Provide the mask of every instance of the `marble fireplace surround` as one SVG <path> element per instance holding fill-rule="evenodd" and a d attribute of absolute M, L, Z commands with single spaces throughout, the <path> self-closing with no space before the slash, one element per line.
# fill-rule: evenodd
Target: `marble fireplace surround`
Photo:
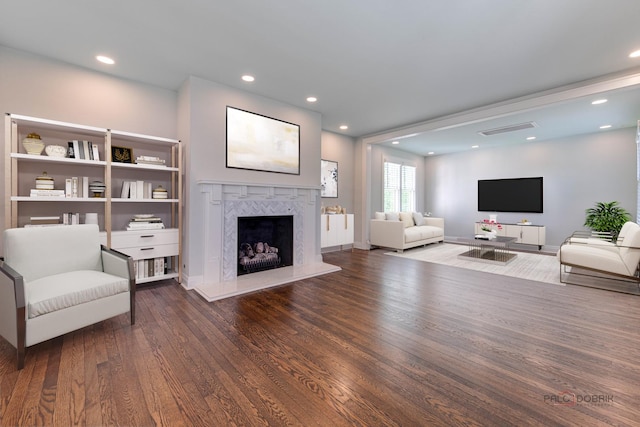
<path fill-rule="evenodd" d="M 319 248 L 319 192 L 318 188 L 205 181 L 199 181 L 198 185 L 202 199 L 204 227 L 203 257 L 204 261 L 203 282 L 192 288 L 208 301 L 213 301 L 224 298 L 271 287 L 339 270 L 340 268 L 329 264 L 323 263 Z M 273 216 L 276 215 L 293 215 L 293 266 L 280 268 L 238 276 L 237 272 L 238 252 L 239 244 L 237 240 L 237 218 L 253 216 Z"/>

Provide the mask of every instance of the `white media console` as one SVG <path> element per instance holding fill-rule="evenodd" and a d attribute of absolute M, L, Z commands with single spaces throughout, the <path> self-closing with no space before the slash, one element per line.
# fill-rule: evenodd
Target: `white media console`
<path fill-rule="evenodd" d="M 497 236 L 515 237 L 516 239 L 515 243 L 537 245 L 540 251 L 545 243 L 545 226 L 529 224 L 508 224 L 500 223 L 501 228 L 497 228 L 496 224 L 480 222 L 475 222 L 475 234 L 479 234 L 483 233 L 482 226 L 488 226 L 493 229 L 497 229 Z"/>

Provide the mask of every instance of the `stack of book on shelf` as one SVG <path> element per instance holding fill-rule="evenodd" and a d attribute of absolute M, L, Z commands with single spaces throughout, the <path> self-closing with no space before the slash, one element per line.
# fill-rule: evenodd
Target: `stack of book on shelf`
<path fill-rule="evenodd" d="M 66 197 L 65 190 L 47 189 L 30 189 L 30 197 L 34 197 L 43 198 L 47 197 L 62 198 Z"/>
<path fill-rule="evenodd" d="M 29 224 L 25 224 L 25 227 L 38 227 L 51 226 L 60 225 L 60 216 L 31 216 Z"/>
<path fill-rule="evenodd" d="M 140 164 L 163 165 L 164 167 L 165 163 L 165 160 L 155 156 L 138 156 L 136 159 L 136 164 Z"/>
<path fill-rule="evenodd" d="M 98 145 L 89 141 L 81 140 L 74 140 L 68 142 L 68 157 L 71 158 L 86 160 L 98 161 L 100 160 L 99 155 Z"/>
<path fill-rule="evenodd" d="M 149 278 L 152 277 L 165 275 L 169 272 L 171 257 L 157 257 L 159 258 L 154 258 L 135 260 L 133 264 L 134 266 L 134 274 L 137 279 Z"/>
<path fill-rule="evenodd" d="M 163 229 L 165 228 L 161 218 L 153 215 L 154 214 L 138 214 L 133 217 L 129 223 L 127 227 L 127 231 L 145 230 L 150 229 Z"/>

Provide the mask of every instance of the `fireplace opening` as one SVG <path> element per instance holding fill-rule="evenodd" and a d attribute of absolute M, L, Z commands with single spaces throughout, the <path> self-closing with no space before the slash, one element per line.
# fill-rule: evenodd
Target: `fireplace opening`
<path fill-rule="evenodd" d="M 251 217 L 238 217 L 238 237 L 239 251 L 237 272 L 238 276 L 265 270 L 293 265 L 293 216 L 253 216 Z"/>

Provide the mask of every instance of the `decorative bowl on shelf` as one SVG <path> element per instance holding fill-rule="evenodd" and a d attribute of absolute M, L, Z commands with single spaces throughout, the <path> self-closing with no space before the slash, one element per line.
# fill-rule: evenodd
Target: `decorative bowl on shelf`
<path fill-rule="evenodd" d="M 49 145 L 45 147 L 45 152 L 48 156 L 53 157 L 63 158 L 66 157 L 67 153 L 67 148 L 63 146 L 59 145 Z"/>
<path fill-rule="evenodd" d="M 44 149 L 44 144 L 39 134 L 35 133 L 29 133 L 22 141 L 23 146 L 27 153 L 33 155 L 40 155 Z"/>

